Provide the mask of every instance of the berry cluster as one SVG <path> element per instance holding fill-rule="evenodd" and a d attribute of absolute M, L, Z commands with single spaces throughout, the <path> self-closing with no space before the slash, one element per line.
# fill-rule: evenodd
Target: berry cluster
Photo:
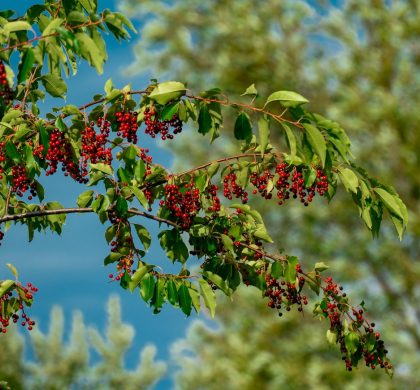
<path fill-rule="evenodd" d="M 257 194 L 258 193 L 263 197 L 266 199 L 270 199 L 272 198 L 272 194 L 268 187 L 269 185 L 270 180 L 272 180 L 274 176 L 267 168 L 263 173 L 257 174 L 259 173 L 253 172 L 250 176 L 250 182 L 257 188 L 253 190 L 253 194 Z"/>
<path fill-rule="evenodd" d="M 282 305 L 284 305 L 286 311 L 290 311 L 293 305 L 298 305 L 298 311 L 303 311 L 303 305 L 308 305 L 307 297 L 301 294 L 300 292 L 305 282 L 304 277 L 300 276 L 298 279 L 298 287 L 293 283 L 277 280 L 268 273 L 266 275 L 262 270 L 258 270 L 256 273 L 263 274 L 266 282 L 267 288 L 264 295 L 269 298 L 268 307 L 277 309 L 279 316 L 282 316 Z"/>
<path fill-rule="evenodd" d="M 87 177 L 86 179 L 87 172 L 81 172 L 78 162 L 74 162 L 72 148 L 70 142 L 65 136 L 65 134 L 57 129 L 54 129 L 51 133 L 49 147 L 46 158 L 49 167 L 46 172 L 46 176 L 53 175 L 57 170 L 59 162 L 62 164 L 62 170 L 65 176 L 70 176 L 76 181 L 84 184 L 88 182 Z"/>
<path fill-rule="evenodd" d="M 2 98 L 5 106 L 6 105 L 7 106 L 13 99 L 13 93 L 10 88 L 7 78 L 7 76 L 6 69 L 4 64 L 1 60 L 0 62 L 0 98 Z"/>
<path fill-rule="evenodd" d="M 114 276 L 112 273 L 108 275 L 109 278 L 113 280 L 119 281 L 124 275 L 125 274 L 131 275 L 134 271 L 133 272 L 132 267 L 134 262 L 133 258 L 130 254 L 129 256 L 123 257 L 118 263 L 116 267 L 118 274 Z"/>
<path fill-rule="evenodd" d="M 155 138 L 157 134 L 160 134 L 162 140 L 173 139 L 175 135 L 182 131 L 182 122 L 176 114 L 170 120 L 166 120 L 162 121 L 158 118 L 156 109 L 153 107 L 146 107 L 144 114 L 144 121 L 146 125 L 145 133 L 149 135 L 153 138 Z M 170 129 L 172 126 L 173 134 L 170 134 Z"/>
<path fill-rule="evenodd" d="M 208 207 L 207 211 L 210 212 L 216 212 L 220 211 L 221 207 L 221 203 L 219 198 L 217 195 L 218 186 L 217 186 L 213 184 L 209 184 L 207 188 L 207 192 L 206 199 L 210 200 L 212 201 L 212 205 Z"/>
<path fill-rule="evenodd" d="M 1 245 L 1 241 L 2 241 L 4 237 L 4 233 L 0 230 L 0 247 Z"/>
<path fill-rule="evenodd" d="M 136 133 L 138 129 L 137 116 L 137 112 L 116 112 L 115 117 L 118 124 L 117 136 L 121 136 L 127 139 L 128 142 L 137 143 L 137 135 Z"/>
<path fill-rule="evenodd" d="M 293 167 L 285 163 L 281 163 L 276 166 L 276 172 L 279 178 L 275 184 L 277 191 L 278 204 L 282 204 L 292 196 L 296 199 L 298 197 L 305 206 L 309 205 L 316 193 L 322 196 L 328 191 L 328 183 L 326 175 L 322 170 L 318 168 L 315 180 L 311 186 L 307 187 L 305 185 L 305 181 L 303 177 L 303 173 L 301 167 Z"/>
<path fill-rule="evenodd" d="M 17 323 L 20 317 L 22 320 L 21 325 L 26 326 L 29 331 L 32 330 L 35 323 L 25 312 L 23 302 L 21 295 L 24 295 L 25 299 L 29 300 L 33 299 L 33 294 L 39 290 L 35 286 L 30 283 L 28 283 L 26 287 L 20 285 L 18 286 L 19 292 L 17 293 L 17 297 L 14 297 L 12 292 L 7 293 L 0 298 L 0 307 L 6 307 L 7 304 L 11 305 L 18 304 L 19 310 L 21 311 L 21 315 L 15 313 L 11 315 L 7 314 L 7 311 L 0 311 L 0 332 L 5 333 L 7 332 L 7 328 L 10 323 L 10 317 L 13 323 Z"/>
<path fill-rule="evenodd" d="M 26 169 L 24 165 L 16 165 L 12 167 L 12 183 L 11 190 L 19 196 L 22 197 L 29 188 L 31 195 L 27 198 L 30 200 L 37 195 L 36 188 L 36 183 L 28 178 L 27 175 Z"/>
<path fill-rule="evenodd" d="M 88 162 L 95 163 L 104 163 L 110 165 L 112 161 L 112 157 L 111 148 L 107 147 L 108 139 L 109 136 L 111 123 L 100 116 L 97 121 L 97 125 L 100 130 L 98 135 L 95 129 L 95 122 L 90 122 L 90 124 L 85 126 L 85 128 L 82 132 L 81 165 L 83 176 L 87 176 L 87 170 Z"/>
<path fill-rule="evenodd" d="M 231 171 L 230 173 L 224 176 L 223 183 L 224 189 L 223 193 L 226 198 L 230 200 L 232 200 L 233 196 L 237 197 L 235 198 L 240 198 L 244 204 L 248 202 L 248 193 L 245 191 L 246 190 L 236 183 L 237 177 L 235 173 Z"/>
<path fill-rule="evenodd" d="M 352 308 L 351 313 L 348 313 L 348 318 L 351 318 L 354 328 L 358 329 L 363 327 L 366 334 L 362 335 L 359 330 L 360 343 L 359 348 L 365 361 L 366 366 L 375 369 L 377 365 L 382 368 L 392 369 L 392 366 L 386 358 L 388 351 L 385 349 L 383 340 L 380 339 L 380 333 L 374 333 L 375 324 L 367 321 L 364 317 L 364 310 Z M 342 359 L 345 361 L 346 369 L 351 372 L 353 365 L 353 361 L 348 351 L 345 340 L 344 329 L 342 321 L 343 311 L 347 312 L 347 308 L 343 308 L 340 302 L 345 299 L 346 294 L 342 292 L 343 288 L 333 281 L 330 276 L 323 281 L 327 284 L 323 288 L 325 296 L 328 300 L 323 309 L 323 313 L 327 316 L 330 322 L 330 330 L 337 334 L 337 341 L 340 345 L 340 349 L 342 353 Z"/>
<path fill-rule="evenodd" d="M 4 172 L 3 167 L 1 165 L 3 163 L 6 161 L 6 157 L 4 149 L 5 142 L 0 142 L 0 181 L 1 180 L 3 179 L 3 175 L 2 175 Z"/>
<path fill-rule="evenodd" d="M 184 184 L 184 189 L 175 184 L 168 184 L 164 187 L 165 195 L 165 199 L 160 201 L 160 206 L 168 209 L 172 215 L 172 216 L 176 218 L 180 224 L 182 229 L 188 229 L 191 225 L 196 214 L 201 209 L 200 196 L 200 191 L 195 186 L 193 182 Z"/>

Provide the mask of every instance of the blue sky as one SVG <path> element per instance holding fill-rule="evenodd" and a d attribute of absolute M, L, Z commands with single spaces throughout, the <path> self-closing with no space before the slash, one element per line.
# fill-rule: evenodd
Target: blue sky
<path fill-rule="evenodd" d="M 49 233 L 36 235 L 34 241 L 29 244 L 25 226 L 14 226 L 8 231 L 0 251 L 0 279 L 12 277 L 5 264 L 12 263 L 18 268 L 20 280 L 33 282 L 39 289 L 34 306 L 30 310 L 30 315 L 38 320 L 38 325 L 43 332 L 47 331 L 49 313 L 53 305 L 61 305 L 64 309 L 67 326 L 71 324 L 71 313 L 75 310 L 81 310 L 87 324 L 96 326 L 103 331 L 106 321 L 105 304 L 110 294 L 120 294 L 122 304 L 123 320 L 134 326 L 136 331 L 134 345 L 127 357 L 127 367 L 135 367 L 138 357 L 138 350 L 148 343 L 154 343 L 158 349 L 158 358 L 168 359 L 168 348 L 172 341 L 184 336 L 187 327 L 195 316 L 189 320 L 179 311 L 168 306 L 158 315 L 154 315 L 138 295 L 137 291 L 132 294 L 121 289 L 117 283 L 109 283 L 107 275 L 115 269 L 111 266 L 103 267 L 103 258 L 109 253 L 104 236 L 104 228 L 94 215 L 70 215 L 61 237 Z M 130 80 L 124 78 L 124 67 L 133 60 L 131 47 L 138 40 L 134 35 L 130 42 L 117 43 L 111 36 L 107 39 L 109 59 L 104 69 L 104 74 L 100 75 L 83 63 L 77 75 L 68 81 L 67 103 L 79 105 L 90 101 L 94 94 L 103 92 L 103 85 L 111 76 L 115 85 L 121 87 L 130 82 L 135 89 L 140 89 L 147 85 L 148 80 L 139 76 Z M 85 188 L 58 174 L 45 180 L 45 176 L 41 180 L 46 190 L 46 198 L 57 200 L 66 206 L 74 206 L 79 193 Z M 172 159 L 167 150 L 160 149 L 144 137 L 139 136 L 139 145 L 150 148 L 154 161 L 167 166 L 171 164 Z M 165 257 L 158 245 L 154 244 L 147 258 L 154 263 L 161 263 Z M 156 236 L 159 227 L 152 221 L 140 221 Z M 114 2 L 110 0 L 100 0 L 100 9 L 107 8 L 115 10 Z M 24 1 L 15 10 L 20 14 L 30 5 L 41 1 Z M 1 9 L 10 9 L 10 2 L 2 0 L 0 4 Z M 158 388 L 168 388 L 168 381 L 164 381 Z M 45 107 L 51 106 L 51 101 L 45 101 Z M 53 103 L 57 106 L 64 104 L 62 101 Z"/>

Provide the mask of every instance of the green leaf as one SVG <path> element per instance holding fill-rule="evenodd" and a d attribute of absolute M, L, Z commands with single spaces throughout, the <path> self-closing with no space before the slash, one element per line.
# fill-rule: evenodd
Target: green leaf
<path fill-rule="evenodd" d="M 354 354 L 357 350 L 359 346 L 359 335 L 355 332 L 350 332 L 346 335 L 345 336 L 345 345 L 347 349 L 350 354 Z"/>
<path fill-rule="evenodd" d="M 382 200 L 385 206 L 388 210 L 391 213 L 397 216 L 403 221 L 406 223 L 407 219 L 407 218 L 400 206 L 401 205 L 398 201 L 399 198 L 391 194 L 384 189 L 382 188 L 373 188 L 373 189 L 379 196 Z"/>
<path fill-rule="evenodd" d="M 15 286 L 15 281 L 11 280 L 3 280 L 0 284 L 0 297 L 4 296 L 4 295 L 12 290 Z"/>
<path fill-rule="evenodd" d="M 143 191 L 142 191 L 135 187 L 129 187 L 130 191 L 133 193 L 140 203 L 145 209 L 148 209 L 149 205 L 148 201 Z"/>
<path fill-rule="evenodd" d="M 65 82 L 59 77 L 55 75 L 51 74 L 47 74 L 43 76 L 42 75 L 41 80 L 46 90 L 51 96 L 64 98 L 65 95 L 67 91 L 67 86 Z"/>
<path fill-rule="evenodd" d="M 324 137 L 320 131 L 314 126 L 310 124 L 303 124 L 304 127 L 308 136 L 308 140 L 313 149 L 320 159 L 322 167 L 326 166 L 325 165 L 326 155 L 326 143 Z"/>
<path fill-rule="evenodd" d="M 323 262 L 317 262 L 314 267 L 314 270 L 318 272 L 321 272 L 328 269 L 330 267 Z"/>
<path fill-rule="evenodd" d="M 113 169 L 110 165 L 102 163 L 97 163 L 95 164 L 91 163 L 90 166 L 91 170 L 93 170 L 101 172 L 109 175 L 113 175 Z"/>
<path fill-rule="evenodd" d="M 341 181 L 345 187 L 348 192 L 350 192 L 357 193 L 357 189 L 359 186 L 359 181 L 357 176 L 351 169 L 347 168 L 342 169 L 338 168 L 339 170 L 338 174 L 340 178 Z"/>
<path fill-rule="evenodd" d="M 294 157 L 295 159 L 297 148 L 296 144 L 297 146 L 296 138 L 293 132 L 288 125 L 282 122 L 281 123 L 281 124 L 286 134 L 287 139 L 290 150 L 290 157 L 293 161 Z"/>
<path fill-rule="evenodd" d="M 252 125 L 250 121 L 250 119 L 247 113 L 243 112 L 241 112 L 238 116 L 235 122 L 234 131 L 234 135 L 236 139 L 241 140 L 250 140 L 252 136 Z"/>
<path fill-rule="evenodd" d="M 264 226 L 263 225 L 259 225 L 258 229 L 253 233 L 254 236 L 261 239 L 266 242 L 273 243 L 273 241 L 269 234 L 267 232 Z"/>
<path fill-rule="evenodd" d="M 5 146 L 6 153 L 8 156 L 8 157 L 12 159 L 14 163 L 19 164 L 20 162 L 20 157 L 17 149 L 13 142 L 9 141 L 8 141 Z"/>
<path fill-rule="evenodd" d="M 128 205 L 127 200 L 121 195 L 117 197 L 117 199 L 115 209 L 116 212 L 119 217 L 125 217 L 127 214 L 128 209 Z"/>
<path fill-rule="evenodd" d="M 137 160 L 134 170 L 134 176 L 140 186 L 143 182 L 144 177 L 146 170 L 146 166 L 143 160 L 139 159 L 140 160 Z"/>
<path fill-rule="evenodd" d="M 35 59 L 34 54 L 32 48 L 28 48 L 24 53 L 21 62 L 19 63 L 19 67 L 18 78 L 17 76 L 18 83 L 23 83 L 28 77 L 32 69 Z"/>
<path fill-rule="evenodd" d="M 134 225 L 137 235 L 138 236 L 146 251 L 149 249 L 151 242 L 152 241 L 151 236 L 148 230 L 143 226 L 138 224 L 134 224 Z"/>
<path fill-rule="evenodd" d="M 179 82 L 175 81 L 170 81 L 161 83 L 153 90 L 149 96 L 150 99 L 155 101 L 159 104 L 164 105 L 170 101 L 178 99 L 186 94 L 186 89 L 185 85 Z"/>
<path fill-rule="evenodd" d="M 149 273 L 146 273 L 140 282 L 140 294 L 142 298 L 145 302 L 147 302 L 153 297 L 155 288 L 155 284 L 156 284 L 154 276 Z"/>
<path fill-rule="evenodd" d="M 337 341 L 337 337 L 336 333 L 330 330 L 327 330 L 326 336 L 327 340 L 330 345 L 335 345 Z"/>
<path fill-rule="evenodd" d="M 182 284 L 179 289 L 178 291 L 179 303 L 180 306 L 182 311 L 188 316 L 191 314 L 192 304 L 192 300 L 189 291 L 188 287 L 184 284 Z"/>
<path fill-rule="evenodd" d="M 278 91 L 273 93 L 268 97 L 266 102 L 264 106 L 265 107 L 270 103 L 275 101 L 279 101 L 284 107 L 296 107 L 302 104 L 310 102 L 307 99 L 295 92 L 291 91 Z"/>
<path fill-rule="evenodd" d="M 199 128 L 198 131 L 199 133 L 204 135 L 208 133 L 211 130 L 212 126 L 212 119 L 207 105 L 202 105 L 199 112 L 198 121 Z"/>
<path fill-rule="evenodd" d="M 24 21 L 12 21 L 14 22 L 9 22 L 5 25 L 3 26 L 4 32 L 9 33 L 19 31 L 30 30 L 33 28 L 32 27 L 28 22 Z"/>
<path fill-rule="evenodd" d="M 216 274 L 209 271 L 203 271 L 203 276 L 211 281 L 221 290 L 228 296 L 232 295 L 232 290 L 224 279 L 220 276 Z"/>
<path fill-rule="evenodd" d="M 19 125 L 19 128 L 14 135 L 14 140 L 17 141 L 23 138 L 29 133 L 32 131 L 30 128 L 26 127 L 26 124 L 22 124 L 24 125 Z"/>
<path fill-rule="evenodd" d="M 87 207 L 91 202 L 93 198 L 94 191 L 92 190 L 88 190 L 79 195 L 79 196 L 76 203 L 77 203 L 78 206 L 82 208 Z"/>
<path fill-rule="evenodd" d="M 178 111 L 180 103 L 178 102 L 173 104 L 165 106 L 162 111 L 161 114 L 161 120 L 171 120 L 175 114 L 176 115 L 178 112 Z"/>
<path fill-rule="evenodd" d="M 254 96 L 258 95 L 258 92 L 255 86 L 255 84 L 253 84 L 249 86 L 243 94 L 241 94 L 241 96 L 252 95 Z"/>
<path fill-rule="evenodd" d="M 269 143 L 270 130 L 269 129 L 269 120 L 265 118 L 261 118 L 258 122 L 259 140 L 261 148 L 261 152 L 264 153 Z"/>
<path fill-rule="evenodd" d="M 271 272 L 270 270 L 271 276 L 275 279 L 281 278 L 279 277 L 282 276 L 283 272 L 283 266 L 281 262 L 280 261 L 276 261 L 272 263 L 271 268 Z"/>
<path fill-rule="evenodd" d="M 167 292 L 168 300 L 173 306 L 178 305 L 179 300 L 177 288 L 175 283 L 173 279 L 169 279 L 169 280 L 166 287 L 167 287 Z"/>
<path fill-rule="evenodd" d="M 296 266 L 298 263 L 298 258 L 294 257 L 295 256 L 291 256 L 287 258 L 287 264 L 285 272 L 285 280 L 290 283 L 295 283 L 296 279 Z"/>
<path fill-rule="evenodd" d="M 226 249 L 231 252 L 234 253 L 234 247 L 232 239 L 228 236 L 224 234 L 221 234 L 221 238 L 224 246 L 225 248 Z"/>
<path fill-rule="evenodd" d="M 165 230 L 159 233 L 160 245 L 165 251 L 169 259 L 173 261 L 178 261 L 184 263 L 188 260 L 189 253 L 188 249 L 183 240 L 178 230 L 176 228 L 171 230 Z"/>
<path fill-rule="evenodd" d="M 212 318 L 214 318 L 215 314 L 216 306 L 216 298 L 215 293 L 211 287 L 208 283 L 208 282 L 202 279 L 199 279 L 200 291 L 202 297 L 203 297 L 205 305 L 208 309 Z"/>
<path fill-rule="evenodd" d="M 139 267 L 134 273 L 131 277 L 131 281 L 130 281 L 128 286 L 131 292 L 135 291 L 134 290 L 140 283 L 147 273 L 148 273 L 153 269 L 153 265 L 147 265 L 143 264 L 145 265 L 140 265 Z"/>
<path fill-rule="evenodd" d="M 18 272 L 16 268 L 10 263 L 5 264 L 7 265 L 7 266 L 12 272 L 16 279 L 18 279 Z"/>
<path fill-rule="evenodd" d="M 105 60 L 106 53 L 102 53 L 98 46 L 95 43 L 93 39 L 89 37 L 86 33 L 82 32 L 75 33 L 75 38 L 79 41 L 80 45 L 80 51 L 82 56 L 88 61 L 90 65 L 93 65 L 99 74 L 103 74 L 103 64 Z"/>
<path fill-rule="evenodd" d="M 42 35 L 44 36 L 44 37 L 53 33 L 59 27 L 63 24 L 64 20 L 60 18 L 53 18 L 51 21 L 43 31 Z"/>
<path fill-rule="evenodd" d="M 111 252 L 104 260 L 104 265 L 107 265 L 115 262 L 119 260 L 126 255 L 116 252 Z"/>

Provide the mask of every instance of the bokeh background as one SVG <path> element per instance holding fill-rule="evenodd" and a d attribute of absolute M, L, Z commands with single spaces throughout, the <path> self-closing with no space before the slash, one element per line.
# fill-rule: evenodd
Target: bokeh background
<path fill-rule="evenodd" d="M 156 389 L 418 389 L 420 385 L 417 373 L 420 368 L 420 308 L 419 302 L 420 196 L 420 110 L 420 1 L 385 1 L 377 0 L 355 1 L 237 0 L 124 0 L 116 2 L 100 0 L 100 8 L 119 8 L 133 19 L 140 33 L 129 42 L 120 44 L 108 39 L 109 60 L 101 77 L 86 66 L 69 83 L 68 103 L 82 104 L 102 88 L 106 80 L 112 76 L 115 85 L 132 84 L 134 88 L 145 86 L 150 78 L 185 81 L 194 92 L 218 86 L 233 97 L 254 82 L 263 101 L 270 92 L 281 89 L 294 90 L 309 98 L 311 109 L 341 123 L 353 141 L 353 151 L 359 163 L 388 184 L 394 185 L 409 208 L 410 218 L 408 231 L 401 244 L 389 224 L 385 223 L 380 238 L 373 241 L 347 195 L 340 192 L 330 205 L 318 200 L 307 209 L 290 204 L 273 212 L 265 202 L 253 206 L 261 208 L 273 237 L 289 252 L 301 256 L 307 265 L 321 260 L 331 265 L 331 271 L 357 301 L 364 296 L 371 318 L 375 318 L 388 345 L 397 372 L 392 382 L 381 372 L 361 368 L 346 374 L 337 350 L 326 345 L 324 325 L 312 318 L 310 311 L 303 317 L 292 313 L 279 319 L 265 308 L 258 293 L 246 287 L 235 294 L 233 303 L 221 298 L 215 323 L 202 314 L 200 323 L 167 306 L 160 315 L 153 315 L 136 294 L 125 293 L 107 280 L 108 269 L 101 265 L 107 250 L 102 227 L 93 216 L 69 216 L 62 236 L 40 235 L 28 246 L 26 231 L 17 226 L 8 233 L 0 253 L 0 276 L 8 272 L 5 263 L 10 262 L 17 266 L 22 280 L 30 280 L 41 289 L 31 313 L 38 319 L 38 330 L 32 336 L 16 334 L 0 339 L 0 359 L 0 380 L 19 365 L 23 374 L 12 379 L 16 388 L 148 388 L 156 380 Z M 169 145 L 152 144 L 144 137 L 138 138 L 141 146 L 150 148 L 155 161 L 178 168 L 194 165 L 228 153 L 235 147 L 230 141 L 232 120 L 227 118 L 220 142 L 216 141 L 210 155 L 206 141 L 191 128 Z M 73 205 L 80 189 L 58 176 L 46 182 L 50 199 L 60 199 L 65 206 Z M 64 321 L 59 310 L 55 310 L 52 323 L 48 323 L 49 312 L 54 305 L 60 305 L 64 312 Z M 154 245 L 148 259 L 162 260 L 163 254 Z M 122 297 L 108 302 L 108 318 L 104 306 L 112 292 Z M 281 147 L 285 143 L 280 135 L 273 134 L 274 142 Z M 26 1 L 15 8 L 19 12 L 36 1 Z M 72 327 L 72 313 L 78 309 L 84 317 L 76 317 Z M 1 9 L 10 8 L 10 2 L 0 1 Z M 156 233 L 156 226 L 150 223 L 146 226 Z M 44 110 L 53 104 L 46 100 Z M 121 305 L 122 321 L 117 315 Z M 144 357 L 138 365 L 141 349 Z M 50 324 L 52 331 L 45 336 Z"/>

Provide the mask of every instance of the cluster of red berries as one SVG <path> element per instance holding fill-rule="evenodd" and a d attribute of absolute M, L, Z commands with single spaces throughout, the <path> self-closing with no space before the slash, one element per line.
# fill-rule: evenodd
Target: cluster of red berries
<path fill-rule="evenodd" d="M 88 162 L 95 163 L 102 163 L 110 165 L 112 161 L 112 155 L 111 148 L 107 147 L 108 139 L 109 136 L 111 123 L 103 117 L 99 117 L 97 121 L 97 125 L 99 128 L 99 135 L 95 130 L 95 122 L 92 120 L 88 126 L 87 124 L 82 132 L 81 158 L 81 165 L 83 177 L 87 175 L 88 167 Z"/>
<path fill-rule="evenodd" d="M 6 105 L 7 106 L 13 99 L 13 93 L 10 88 L 7 78 L 7 76 L 6 69 L 4 64 L 1 60 L 0 62 L 0 98 L 2 98 L 5 106 Z"/>
<path fill-rule="evenodd" d="M 19 310 L 21 311 L 21 315 L 15 313 L 11 315 L 5 314 L 5 312 L 0 311 L 0 332 L 5 333 L 7 332 L 7 328 L 10 323 L 10 317 L 13 323 L 17 323 L 20 317 L 22 320 L 21 325 L 26 326 L 29 331 L 32 330 L 35 323 L 25 312 L 24 309 L 23 302 L 19 294 L 18 294 L 17 298 L 13 296 L 13 292 L 10 292 L 0 297 L 0 307 L 4 307 L 8 302 L 19 302 Z M 35 286 L 30 283 L 28 283 L 26 287 L 21 285 L 20 289 L 20 293 L 25 295 L 25 298 L 29 300 L 33 298 L 33 294 L 39 290 Z"/>
<path fill-rule="evenodd" d="M 45 158 L 48 164 L 48 169 L 46 172 L 46 176 L 53 175 L 57 170 L 59 162 L 62 164 L 62 170 L 65 176 L 69 176 L 79 183 L 85 184 L 89 181 L 85 176 L 87 175 L 87 171 L 82 174 L 78 162 L 75 162 L 72 153 L 72 148 L 69 140 L 65 136 L 65 134 L 57 129 L 54 129 L 51 133 L 49 147 L 47 154 Z"/>
<path fill-rule="evenodd" d="M 210 200 L 212 201 L 212 205 L 208 207 L 207 211 L 210 212 L 216 212 L 220 211 L 221 207 L 221 203 L 219 197 L 217 196 L 218 186 L 217 186 L 213 184 L 209 184 L 207 188 L 207 192 L 206 199 Z"/>
<path fill-rule="evenodd" d="M 224 176 L 223 183 L 224 189 L 223 193 L 226 198 L 230 200 L 232 200 L 233 196 L 237 197 L 235 198 L 240 198 L 244 204 L 248 202 L 248 194 L 245 190 L 244 188 L 237 184 L 236 179 L 237 181 L 237 176 L 235 172 L 231 172 Z"/>
<path fill-rule="evenodd" d="M 136 133 L 138 129 L 137 116 L 137 112 L 116 112 L 115 117 L 118 124 L 117 136 L 121 136 L 127 139 L 128 142 L 137 143 L 137 135 Z"/>
<path fill-rule="evenodd" d="M 27 175 L 26 169 L 24 165 L 16 165 L 12 167 L 12 183 L 11 190 L 19 196 L 22 197 L 29 188 L 31 195 L 27 198 L 30 200 L 37 195 L 36 188 L 36 183 L 28 178 Z"/>
<path fill-rule="evenodd" d="M 263 197 L 266 199 L 271 199 L 272 197 L 272 193 L 269 187 L 270 180 L 272 180 L 274 176 L 267 168 L 266 170 L 259 174 L 257 172 L 253 172 L 250 176 L 250 182 L 256 187 L 253 191 L 254 195 L 258 193 Z"/>
<path fill-rule="evenodd" d="M 187 183 L 181 188 L 175 184 L 168 184 L 164 187 L 165 195 L 165 199 L 160 201 L 160 206 L 168 209 L 172 215 L 177 219 L 180 224 L 182 229 L 188 229 L 191 225 L 195 216 L 201 208 L 200 197 L 200 191 L 195 186 L 193 182 Z"/>
<path fill-rule="evenodd" d="M 361 336 L 362 346 L 362 354 L 367 367 L 374 369 L 378 366 L 382 368 L 392 369 L 392 365 L 386 360 L 387 351 L 384 346 L 384 342 L 380 338 L 380 333 L 374 333 L 375 324 L 367 321 L 363 316 L 364 312 L 362 309 L 357 310 L 353 307 L 352 312 L 353 317 L 352 320 L 358 329 L 363 326 L 367 336 Z M 343 325 L 341 321 L 342 313 L 340 306 L 341 299 L 346 297 L 346 293 L 342 293 L 343 288 L 333 281 L 332 277 L 327 277 L 324 281 L 326 284 L 323 289 L 326 296 L 330 298 L 323 311 L 327 315 L 330 322 L 330 329 L 337 333 L 337 340 L 339 344 L 347 370 L 351 372 L 353 365 L 352 360 L 348 353 L 345 341 L 345 337 L 343 331 Z M 374 335 L 375 344 L 373 348 L 367 348 L 365 339 L 371 334 Z"/>
<path fill-rule="evenodd" d="M 292 166 L 285 163 L 281 163 L 276 166 L 276 173 L 278 174 L 279 178 L 275 184 L 277 191 L 278 204 L 281 204 L 292 196 L 296 199 L 298 196 L 303 204 L 307 207 L 317 192 L 322 197 L 328 190 L 328 183 L 326 175 L 322 170 L 318 168 L 315 180 L 311 186 L 306 187 L 304 183 L 303 172 L 300 167 Z M 290 177 L 292 181 L 289 181 Z"/>
<path fill-rule="evenodd" d="M 155 138 L 157 134 L 160 134 L 162 140 L 173 139 L 176 134 L 182 132 L 182 122 L 176 114 L 170 120 L 166 120 L 162 121 L 158 118 L 156 109 L 153 107 L 147 107 L 144 112 L 144 121 L 146 125 L 145 133 L 149 135 L 153 138 Z M 170 128 L 172 129 L 173 134 L 170 134 Z"/>
<path fill-rule="evenodd" d="M 282 305 L 284 305 L 286 311 L 290 311 L 293 305 L 298 305 L 298 311 L 303 311 L 303 305 L 307 305 L 308 303 L 307 297 L 301 294 L 300 292 L 305 283 L 305 279 L 302 276 L 298 277 L 298 288 L 295 284 L 284 281 L 279 281 L 268 273 L 264 275 L 267 288 L 264 295 L 269 298 L 268 307 L 278 310 L 279 316 L 282 316 Z M 257 274 L 264 274 L 263 270 L 258 270 Z"/>
<path fill-rule="evenodd" d="M 116 267 L 117 271 L 118 271 L 117 275 L 112 274 L 112 273 L 108 275 L 109 278 L 113 280 L 119 281 L 124 275 L 125 274 L 131 275 L 134 271 L 133 272 L 132 267 L 134 263 L 133 257 L 130 255 L 124 257 L 120 260 L 119 261 Z"/>

